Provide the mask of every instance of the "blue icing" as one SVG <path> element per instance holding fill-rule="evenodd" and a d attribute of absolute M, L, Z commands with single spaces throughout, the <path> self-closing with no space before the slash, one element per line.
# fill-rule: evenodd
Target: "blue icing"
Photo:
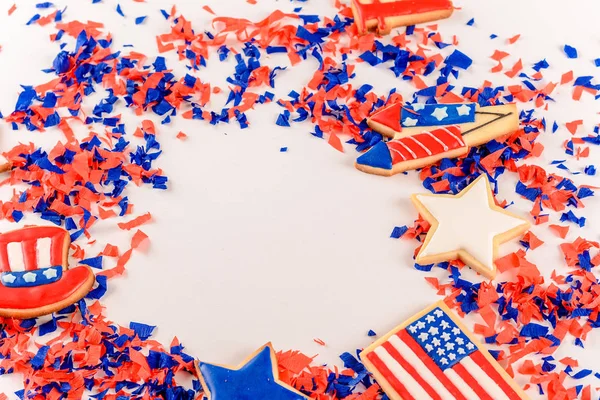
<path fill-rule="evenodd" d="M 437 307 L 432 310 L 406 327 L 406 331 L 423 349 L 436 364 L 440 369 L 444 370 L 452 367 L 466 357 L 477 350 L 477 347 L 446 313 L 441 308 Z"/>
<path fill-rule="evenodd" d="M 276 382 L 273 372 L 273 360 L 271 356 L 271 348 L 267 345 L 253 358 L 238 370 L 200 362 L 199 368 L 212 400 L 255 400 L 259 399 L 280 400 L 305 400 L 306 398 Z"/>
<path fill-rule="evenodd" d="M 475 103 L 461 104 L 416 104 L 407 105 L 403 107 L 401 113 L 401 123 L 402 127 L 425 126 L 431 126 L 450 125 L 468 123 L 475 121 L 475 111 L 476 107 Z"/>
<path fill-rule="evenodd" d="M 369 150 L 360 156 L 356 160 L 357 164 L 378 168 L 389 170 L 393 169 L 392 168 L 392 158 L 389 150 L 386 144 L 380 141 L 376 144 Z"/>
<path fill-rule="evenodd" d="M 7 287 L 30 287 L 44 285 L 58 281 L 62 276 L 62 266 L 55 266 L 51 267 L 28 271 L 19 271 L 3 272 L 1 275 L 0 282 Z"/>

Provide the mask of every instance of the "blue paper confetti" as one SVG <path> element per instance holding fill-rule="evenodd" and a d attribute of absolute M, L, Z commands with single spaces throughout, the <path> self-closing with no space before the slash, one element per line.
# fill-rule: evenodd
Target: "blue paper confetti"
<path fill-rule="evenodd" d="M 394 228 L 390 236 L 390 238 L 394 238 L 396 239 L 402 237 L 404 234 L 408 229 L 408 227 L 407 226 L 404 226 L 400 227 L 394 227 Z"/>
<path fill-rule="evenodd" d="M 578 54 L 576 48 L 573 47 L 568 45 L 565 45 L 564 47 L 564 51 L 568 58 L 573 59 L 577 58 L 578 56 Z"/>
<path fill-rule="evenodd" d="M 134 330 L 140 339 L 145 340 L 151 336 L 153 332 L 156 327 L 154 326 L 136 322 L 130 322 L 129 327 L 130 329 Z"/>

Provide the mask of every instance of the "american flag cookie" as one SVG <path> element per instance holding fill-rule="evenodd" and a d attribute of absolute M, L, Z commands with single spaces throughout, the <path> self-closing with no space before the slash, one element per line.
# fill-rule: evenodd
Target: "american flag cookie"
<path fill-rule="evenodd" d="M 53 313 L 75 303 L 84 297 L 91 289 L 96 277 L 88 266 L 80 266 L 68 269 L 68 254 L 70 243 L 69 233 L 62 228 L 49 226 L 32 226 L 0 234 L 0 316 L 25 319 Z"/>
<path fill-rule="evenodd" d="M 387 176 L 430 165 L 444 158 L 454 158 L 467 154 L 471 147 L 478 146 L 518 130 L 518 114 L 515 104 L 481 107 L 474 103 L 454 104 L 418 104 L 404 105 L 397 103 L 378 110 L 369 117 L 367 122 L 371 128 L 392 140 L 378 143 L 360 156 L 355 163 L 356 168 L 364 172 Z"/>
<path fill-rule="evenodd" d="M 351 6 L 354 18 L 359 34 L 364 34 L 371 31 L 375 31 L 380 34 L 389 34 L 393 28 L 427 22 L 446 18 L 450 17 L 453 12 L 453 6 L 451 0 L 352 0 Z"/>
<path fill-rule="evenodd" d="M 523 391 L 493 357 L 472 335 L 453 312 L 447 307 L 443 300 L 434 304 L 403 323 L 362 351 L 360 355 L 361 360 L 391 400 L 480 400 L 527 400 L 527 396 Z"/>
<path fill-rule="evenodd" d="M 416 257 L 416 262 L 420 264 L 430 264 L 457 259 L 461 259 L 465 264 L 488 278 L 493 279 L 497 271 L 495 261 L 498 257 L 498 249 L 500 244 L 519 236 L 529 229 L 531 224 L 526 220 L 503 209 L 496 205 L 492 191 L 486 175 L 482 175 L 456 195 L 438 194 L 413 194 L 411 198 L 420 215 L 432 225 Z"/>

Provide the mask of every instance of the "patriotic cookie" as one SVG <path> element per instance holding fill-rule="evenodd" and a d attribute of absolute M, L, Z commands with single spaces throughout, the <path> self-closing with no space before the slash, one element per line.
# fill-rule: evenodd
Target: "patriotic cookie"
<path fill-rule="evenodd" d="M 70 244 L 70 237 L 67 231 L 61 228 L 37 226 L 24 228 L 9 232 L 0 235 L 0 316 L 24 319 L 36 317 L 58 311 L 78 301 L 86 295 L 92 287 L 96 277 L 88 266 L 80 266 L 68 269 L 68 252 Z"/>
<path fill-rule="evenodd" d="M 280 381 L 275 353 L 269 342 L 251 355 L 237 367 L 222 366 L 198 362 L 196 366 L 201 383 L 208 400 L 232 400 L 236 399 L 243 400 L 258 399 L 281 400 L 305 400 L 310 399 L 286 384 Z"/>
<path fill-rule="evenodd" d="M 520 235 L 530 228 L 530 223 L 524 219 L 513 214 L 496 205 L 487 177 L 483 174 L 457 195 L 433 194 L 412 194 L 412 200 L 419 212 L 431 225 L 423 244 L 416 257 L 416 262 L 420 264 L 431 264 L 460 258 L 465 264 L 492 280 L 496 274 L 496 266 L 494 262 L 497 258 L 498 248 L 500 244 Z"/>
<path fill-rule="evenodd" d="M 516 383 L 484 347 L 480 345 L 452 311 L 448 308 L 444 302 L 440 301 L 411 318 L 362 351 L 360 357 L 365 366 L 373 375 L 386 394 L 393 400 L 421 400 L 426 399 L 449 400 L 485 399 L 504 400 L 524 400 L 529 399 Z"/>
<path fill-rule="evenodd" d="M 451 0 L 352 0 L 352 9 L 355 22 L 359 33 L 364 34 L 370 31 L 375 31 L 380 34 L 389 34 L 393 28 L 427 22 L 450 17 L 453 12 L 453 6 Z"/>
<path fill-rule="evenodd" d="M 413 169 L 421 168 L 446 158 L 454 158 L 467 154 L 471 146 L 481 145 L 499 137 L 518 130 L 518 116 L 515 104 L 481 107 L 473 103 L 457 104 L 415 104 L 403 106 L 400 102 L 380 109 L 368 118 L 367 122 L 372 129 L 393 140 L 378 143 L 358 158 L 355 164 L 356 168 L 364 172 L 387 176 Z"/>

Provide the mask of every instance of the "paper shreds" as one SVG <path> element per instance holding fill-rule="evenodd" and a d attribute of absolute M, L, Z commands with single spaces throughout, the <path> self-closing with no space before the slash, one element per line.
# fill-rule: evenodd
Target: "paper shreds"
<path fill-rule="evenodd" d="M 578 57 L 577 49 L 571 46 L 567 45 L 564 46 L 564 51 L 568 58 L 569 58 L 573 59 Z"/>
<path fill-rule="evenodd" d="M 51 394 L 51 398 L 82 398 L 85 392 L 94 389 L 101 399 L 107 396 L 134 396 L 138 398 L 161 396 L 183 399 L 195 399 L 199 391 L 199 382 L 194 378 L 192 388 L 180 386 L 175 377 L 180 371 L 195 375 L 194 358 L 183 352 L 183 347 L 174 339 L 169 350 L 150 338 L 140 338 L 136 331 L 115 325 L 103 316 L 103 308 L 97 301 L 88 304 L 82 300 L 78 305 L 72 306 L 58 313 L 59 317 L 52 321 L 52 329 L 58 336 L 42 345 L 38 344 L 42 339 L 34 339 L 33 334 L 38 328 L 41 336 L 47 323 L 41 324 L 33 319 L 31 324 L 8 318 L 0 321 L 3 325 L 0 342 L 6 351 L 3 362 L 3 371 L 22 375 L 27 389 L 27 399 Z M 28 351 L 29 345 L 38 348 L 37 352 Z"/>

